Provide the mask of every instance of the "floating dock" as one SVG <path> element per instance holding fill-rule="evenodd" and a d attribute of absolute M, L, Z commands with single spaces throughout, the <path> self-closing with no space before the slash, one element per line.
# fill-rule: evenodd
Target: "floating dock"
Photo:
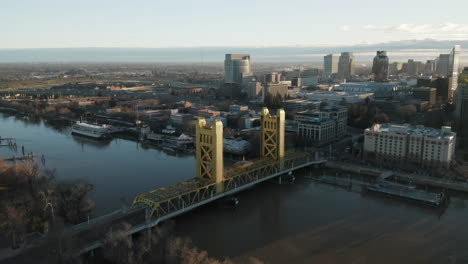
<path fill-rule="evenodd" d="M 420 202 L 433 206 L 439 206 L 445 203 L 446 196 L 442 193 L 436 193 L 419 190 L 412 188 L 404 187 L 388 184 L 378 184 L 376 185 L 370 185 L 365 187 L 365 190 L 372 192 L 383 194 L 388 196 L 392 196 Z"/>
<path fill-rule="evenodd" d="M 334 185 L 348 189 L 351 189 L 353 185 L 362 186 L 362 190 L 386 195 L 420 202 L 427 204 L 431 206 L 439 206 L 445 204 L 446 197 L 444 193 L 440 193 L 428 192 L 423 190 L 419 190 L 414 186 L 384 181 L 380 181 L 377 183 L 370 183 L 357 180 L 350 178 L 344 178 L 328 176 L 321 176 L 314 179 L 320 182 Z"/>

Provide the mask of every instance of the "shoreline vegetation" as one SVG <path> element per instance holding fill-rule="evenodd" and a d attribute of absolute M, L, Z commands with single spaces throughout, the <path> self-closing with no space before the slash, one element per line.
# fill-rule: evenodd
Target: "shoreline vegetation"
<path fill-rule="evenodd" d="M 36 233 L 46 235 L 60 226 L 64 227 L 84 222 L 91 213 L 94 203 L 87 199 L 88 195 L 93 189 L 93 185 L 82 181 L 56 181 L 56 170 L 40 170 L 39 166 L 35 163 L 30 161 L 24 162 L 20 162 L 11 165 L 0 159 L 0 178 L 1 184 L 6 187 L 0 191 L 0 206 L 2 213 L 0 216 L 0 229 L 4 235 L 1 236 L 3 241 L 10 241 L 10 244 L 13 249 L 17 248 L 24 242 L 28 234 Z"/>
<path fill-rule="evenodd" d="M 0 214 L 0 248 L 11 248 L 12 252 L 19 250 L 9 258 L 4 258 L 12 263 L 27 263 L 33 258 L 41 259 L 38 263 L 128 263 L 132 264 L 149 263 L 235 264 L 239 263 L 258 264 L 264 263 L 256 258 L 249 258 L 240 262 L 228 259 L 220 260 L 210 257 L 207 252 L 196 247 L 189 238 L 184 238 L 173 236 L 175 225 L 173 221 L 166 222 L 148 232 L 143 232 L 135 236 L 125 236 L 126 231 L 132 227 L 128 224 L 124 224 L 118 229 L 107 232 L 105 237 L 106 245 L 92 256 L 87 256 L 76 258 L 71 258 L 65 253 L 72 240 L 66 231 L 73 225 L 86 221 L 92 213 L 94 203 L 86 197 L 93 191 L 93 185 L 82 181 L 69 182 L 56 180 L 56 170 L 41 170 L 37 164 L 31 161 L 8 164 L 0 158 L 0 182 L 3 187 L 0 191 L 0 206 L 2 214 Z"/>
<path fill-rule="evenodd" d="M 264 262 L 255 257 L 249 257 L 240 261 L 235 261 L 228 258 L 221 260 L 209 256 L 208 252 L 197 248 L 189 238 L 177 237 L 173 235 L 175 226 L 174 221 L 168 221 L 151 230 L 151 232 L 144 232 L 136 238 L 129 237 L 124 234 L 131 228 L 131 225 L 123 224 L 119 230 L 108 232 L 105 239 L 108 241 L 107 245 L 97 254 L 93 257 L 86 259 L 91 263 L 137 264 L 150 263 L 165 263 L 198 264 L 263 264 Z"/>

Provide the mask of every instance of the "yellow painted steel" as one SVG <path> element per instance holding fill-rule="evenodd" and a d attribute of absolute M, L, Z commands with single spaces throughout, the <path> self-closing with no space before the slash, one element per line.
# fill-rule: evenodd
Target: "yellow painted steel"
<path fill-rule="evenodd" d="M 276 115 L 271 115 L 266 107 L 262 108 L 261 123 L 261 151 L 262 157 L 267 158 L 271 158 L 277 161 L 281 164 L 284 157 L 285 149 L 285 111 L 282 109 L 278 109 Z"/>
<path fill-rule="evenodd" d="M 133 203 L 135 205 L 140 203 L 149 207 L 151 216 L 161 217 L 170 213 L 178 211 L 203 201 L 214 197 L 220 193 L 216 190 L 220 184 L 214 183 L 209 179 L 195 178 L 162 188 L 137 196 Z M 310 159 L 310 155 L 303 152 L 287 152 L 282 166 L 280 162 L 270 158 L 261 158 L 252 162 L 249 166 L 243 167 L 233 167 L 227 168 L 224 172 L 224 179 L 221 183 L 223 192 L 227 192 L 242 186 L 259 180 L 266 177 L 308 162 Z"/>
<path fill-rule="evenodd" d="M 250 183 L 254 183 L 264 178 L 308 162 L 310 158 L 309 154 L 302 152 L 291 152 L 285 153 L 284 147 L 285 123 L 285 112 L 280 108 L 275 116 L 270 115 L 267 108 L 263 108 L 262 112 L 261 133 L 262 140 L 261 149 L 262 157 L 257 160 L 245 163 L 240 166 L 233 166 L 223 171 L 223 123 L 217 119 L 212 126 L 208 126 L 204 118 L 199 119 L 196 126 L 196 151 L 197 177 L 192 179 L 136 196 L 133 205 L 143 203 L 151 209 L 150 214 L 159 217 L 178 211 L 208 199 Z"/>
<path fill-rule="evenodd" d="M 223 169 L 223 123 L 219 120 L 215 120 L 213 126 L 208 126 L 204 118 L 200 118 L 197 123 L 196 128 L 196 160 L 197 178 L 208 179 L 212 180 L 213 182 L 217 184 L 217 192 L 222 193 Z"/>

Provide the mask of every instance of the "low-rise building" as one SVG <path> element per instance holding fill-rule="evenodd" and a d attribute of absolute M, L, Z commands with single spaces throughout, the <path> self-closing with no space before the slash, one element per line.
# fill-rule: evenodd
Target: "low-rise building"
<path fill-rule="evenodd" d="M 244 121 L 244 128 L 248 128 L 247 129 L 254 127 L 256 122 L 258 123 L 257 127 L 260 123 L 261 118 L 258 116 L 245 116 L 247 117 L 243 117 Z"/>
<path fill-rule="evenodd" d="M 326 107 L 321 110 L 313 110 L 298 112 L 295 117 L 295 120 L 297 124 L 297 133 L 303 143 L 307 145 L 311 145 L 320 146 L 329 143 L 346 135 L 347 131 L 347 108 L 342 106 L 335 106 L 331 107 Z"/>
<path fill-rule="evenodd" d="M 181 125 L 194 118 L 193 117 L 191 114 L 177 113 L 179 114 L 171 115 L 170 119 L 172 123 L 177 125 Z"/>
<path fill-rule="evenodd" d="M 230 139 L 224 138 L 223 143 L 224 148 L 224 152 L 227 153 L 238 155 L 243 155 L 247 153 L 250 149 L 251 145 L 248 141 L 240 139 Z"/>
<path fill-rule="evenodd" d="M 332 120 L 321 118 L 316 115 L 311 115 L 305 120 L 298 122 L 297 133 L 301 140 L 303 144 L 308 145 L 313 145 L 320 146 L 332 142 L 335 138 L 335 122 Z"/>
<path fill-rule="evenodd" d="M 436 88 L 426 87 L 416 87 L 414 88 L 413 89 L 413 97 L 421 100 L 426 101 L 429 103 L 429 107 L 430 107 L 436 104 Z"/>
<path fill-rule="evenodd" d="M 202 109 L 198 109 L 196 115 L 199 116 L 207 118 L 215 116 L 215 117 L 220 115 L 222 113 L 219 111 L 213 110 L 205 108 L 200 108 Z"/>
<path fill-rule="evenodd" d="M 292 100 L 287 100 L 283 102 L 283 108 L 288 112 L 300 111 L 309 110 L 319 109 L 319 108 L 321 101 L 315 101 L 304 99 L 290 99 Z"/>
<path fill-rule="evenodd" d="M 232 113 L 239 113 L 241 112 L 248 111 L 248 106 L 242 105 L 230 105 L 229 108 L 229 112 Z"/>
<path fill-rule="evenodd" d="M 273 96 L 275 96 L 278 94 L 283 98 L 285 98 L 288 94 L 288 86 L 287 84 L 275 83 L 266 83 L 265 86 L 265 94 L 263 95 L 269 94 Z"/>
<path fill-rule="evenodd" d="M 398 112 L 400 108 L 401 104 L 401 101 L 399 100 L 387 99 L 374 99 L 369 102 L 370 106 L 375 106 L 377 107 L 384 112 L 388 114 L 393 114 Z"/>
<path fill-rule="evenodd" d="M 248 98 L 252 100 L 257 99 L 262 96 L 262 89 L 263 91 L 262 83 L 258 81 L 247 82 L 249 83 L 246 86 L 246 87 Z"/>
<path fill-rule="evenodd" d="M 299 93 L 300 96 L 312 100 L 319 100 L 326 101 L 332 104 L 336 104 L 340 103 L 344 101 L 347 103 L 362 103 L 367 98 L 372 99 L 374 94 L 370 92 L 353 92 L 331 91 L 312 91 L 310 92 L 305 92 Z"/>
<path fill-rule="evenodd" d="M 450 167 L 455 157 L 456 133 L 451 131 L 451 127 L 443 127 L 439 130 L 422 126 L 418 126 L 387 124 L 374 124 L 371 128 L 367 128 L 364 133 L 364 158 L 371 160 L 378 160 L 390 163 L 413 163 L 425 167 Z"/>
<path fill-rule="evenodd" d="M 394 82 L 387 83 L 371 82 L 351 82 L 349 83 L 343 83 L 338 86 L 334 88 L 334 91 L 338 91 L 356 93 L 356 92 L 363 93 L 373 93 L 375 98 L 406 98 L 410 91 L 410 89 L 408 85 L 404 83 Z"/>

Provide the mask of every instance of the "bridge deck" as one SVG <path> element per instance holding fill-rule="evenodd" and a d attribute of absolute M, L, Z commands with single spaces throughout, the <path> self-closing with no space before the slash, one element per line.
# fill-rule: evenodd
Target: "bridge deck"
<path fill-rule="evenodd" d="M 159 223 L 221 198 L 228 196 L 249 188 L 254 185 L 290 172 L 296 170 L 316 164 L 321 164 L 326 162 L 326 160 L 312 160 L 308 154 L 295 152 L 297 153 L 289 153 L 288 158 L 284 160 L 284 165 L 268 160 L 260 160 L 246 167 L 240 168 L 231 168 L 226 170 L 225 181 L 222 183 L 224 188 L 223 193 L 216 193 L 216 184 L 210 183 L 202 179 L 193 179 L 163 188 L 158 189 L 141 195 L 136 198 L 133 207 L 126 212 L 120 211 L 89 224 L 84 223 L 75 228 L 75 232 L 74 236 L 79 243 L 75 245 L 74 254 L 82 254 L 102 246 L 105 242 L 104 238 L 107 231 L 123 223 L 128 223 L 133 226 L 131 230 L 126 232 L 130 235 L 155 226 Z M 279 166 L 283 166 L 281 170 Z M 238 174 L 234 173 L 236 170 Z"/>
<path fill-rule="evenodd" d="M 196 178 L 185 181 L 166 187 L 157 189 L 138 196 L 134 201 L 133 205 L 143 204 L 151 208 L 150 214 L 159 217 L 184 208 L 215 196 L 223 192 L 225 192 L 266 177 L 301 164 L 308 162 L 311 158 L 307 153 L 301 152 L 288 152 L 283 161 L 281 162 L 271 159 L 261 159 L 251 162 L 247 162 L 239 166 L 233 166 L 224 170 L 224 180 L 220 183 L 213 183 L 210 179 Z"/>

